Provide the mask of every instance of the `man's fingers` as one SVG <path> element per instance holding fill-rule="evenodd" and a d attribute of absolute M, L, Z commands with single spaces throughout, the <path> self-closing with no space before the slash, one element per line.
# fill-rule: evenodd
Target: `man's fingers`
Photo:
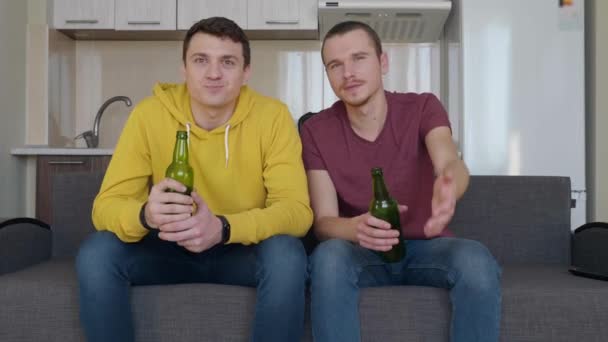
<path fill-rule="evenodd" d="M 207 206 L 206 203 L 200 195 L 195 191 L 194 190 L 191 194 L 192 200 L 193 198 L 194 203 L 196 203 L 199 208 L 202 208 Z"/>
<path fill-rule="evenodd" d="M 172 192 L 164 192 L 157 194 L 154 198 L 155 200 L 161 203 L 165 203 L 186 204 L 193 204 L 194 202 L 192 197 L 180 193 Z"/>
<path fill-rule="evenodd" d="M 365 248 L 376 251 L 380 251 L 384 252 L 388 251 L 392 249 L 392 246 L 378 246 L 369 244 L 364 242 L 360 242 L 360 245 Z"/>
<path fill-rule="evenodd" d="M 393 245 L 399 244 L 399 240 L 395 238 L 393 239 L 375 239 L 370 237 L 363 234 L 358 234 L 357 236 L 359 240 L 359 244 L 364 247 L 370 249 L 380 251 L 387 251 L 391 249 Z"/>
<path fill-rule="evenodd" d="M 160 227 L 161 226 L 166 225 L 170 223 L 186 220 L 191 217 L 191 213 L 183 213 L 181 214 L 160 215 L 157 220 L 157 221 Z"/>
<path fill-rule="evenodd" d="M 381 229 L 370 226 L 362 225 L 361 224 L 358 228 L 359 233 L 372 237 L 377 238 L 394 238 L 399 236 L 399 231 L 398 231 L 394 229 Z"/>
<path fill-rule="evenodd" d="M 407 212 L 408 208 L 406 205 L 403 205 L 399 204 L 398 207 L 398 209 L 400 213 L 404 213 Z"/>
<path fill-rule="evenodd" d="M 380 229 L 384 229 L 386 230 L 391 228 L 391 224 L 383 220 L 377 218 L 373 216 L 369 215 L 369 216 L 365 221 L 365 222 L 368 226 L 375 227 Z"/>
<path fill-rule="evenodd" d="M 193 206 L 192 205 L 188 205 L 176 204 L 170 203 L 172 204 L 164 204 L 160 206 L 162 209 L 162 213 L 165 214 L 191 214 L 193 210 Z"/>
<path fill-rule="evenodd" d="M 449 217 L 445 216 L 432 216 L 427 222 L 424 227 L 424 232 L 427 237 L 433 237 L 439 235 L 443 230 L 446 226 L 449 221 Z"/>
<path fill-rule="evenodd" d="M 193 210 L 193 205 L 171 204 L 167 204 L 150 202 L 146 205 L 150 215 L 154 220 L 154 221 L 160 224 L 161 219 L 160 216 L 169 215 L 182 214 L 186 214 L 190 215 Z"/>
<path fill-rule="evenodd" d="M 178 232 L 165 231 L 161 231 L 159 234 L 159 238 L 160 238 L 167 241 L 178 242 L 180 241 L 192 239 L 197 237 L 197 233 L 195 230 L 191 229 L 186 229 L 188 230 L 176 231 Z"/>
<path fill-rule="evenodd" d="M 187 219 L 159 225 L 159 229 L 160 231 L 169 232 L 177 232 L 187 230 L 195 226 L 195 219 L 194 221 L 192 217 L 187 218 Z"/>
<path fill-rule="evenodd" d="M 155 185 L 153 187 L 151 191 L 162 193 L 162 192 L 166 192 L 169 190 L 173 190 L 179 192 L 184 192 L 187 190 L 186 186 L 175 180 L 170 178 L 165 178 Z"/>

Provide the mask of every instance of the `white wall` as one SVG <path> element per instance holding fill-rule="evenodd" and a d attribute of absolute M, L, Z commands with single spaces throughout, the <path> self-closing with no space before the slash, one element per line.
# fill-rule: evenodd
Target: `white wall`
<path fill-rule="evenodd" d="M 25 176 L 25 160 L 10 156 L 10 148 L 24 144 L 25 128 L 25 73 L 26 41 L 27 1 L 0 0 L 0 190 L 0 217 L 12 217 L 25 215 Z"/>

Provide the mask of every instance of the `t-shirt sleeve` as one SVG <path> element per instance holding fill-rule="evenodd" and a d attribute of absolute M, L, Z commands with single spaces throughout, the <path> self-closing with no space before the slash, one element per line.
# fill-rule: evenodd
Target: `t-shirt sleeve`
<path fill-rule="evenodd" d="M 305 169 L 308 170 L 327 170 L 325 163 L 320 153 L 320 151 L 313 136 L 310 125 L 305 122 L 300 133 L 302 142 L 302 157 Z"/>
<path fill-rule="evenodd" d="M 427 134 L 434 128 L 442 126 L 446 126 L 451 129 L 449 119 L 446 111 L 437 97 L 433 94 L 428 93 L 422 95 L 424 98 L 422 108 L 420 128 L 420 139 L 424 140 Z"/>

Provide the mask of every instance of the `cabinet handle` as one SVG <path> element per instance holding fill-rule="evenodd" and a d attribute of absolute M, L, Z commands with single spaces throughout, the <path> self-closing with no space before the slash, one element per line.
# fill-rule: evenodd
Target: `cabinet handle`
<path fill-rule="evenodd" d="M 72 161 L 48 161 L 48 164 L 51 165 L 81 165 L 85 163 L 85 161 L 81 160 L 76 160 Z"/>
<path fill-rule="evenodd" d="M 159 25 L 162 23 L 159 21 L 127 21 L 127 24 L 132 25 Z"/>
<path fill-rule="evenodd" d="M 64 21 L 68 24 L 97 24 L 99 21 L 96 19 L 89 19 L 75 20 L 69 19 Z"/>
<path fill-rule="evenodd" d="M 264 23 L 271 25 L 290 25 L 299 24 L 299 20 L 268 20 Z"/>

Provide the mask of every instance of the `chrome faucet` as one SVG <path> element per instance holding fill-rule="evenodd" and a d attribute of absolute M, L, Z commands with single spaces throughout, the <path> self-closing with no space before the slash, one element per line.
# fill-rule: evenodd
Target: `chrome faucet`
<path fill-rule="evenodd" d="M 95 118 L 94 122 L 93 131 L 89 130 L 82 133 L 73 139 L 84 138 L 88 148 L 94 148 L 98 147 L 99 141 L 99 126 L 101 118 L 106 108 L 112 103 L 118 101 L 123 101 L 129 108 L 132 104 L 130 98 L 125 96 L 114 96 L 105 101 L 101 106 L 98 111 Z"/>

